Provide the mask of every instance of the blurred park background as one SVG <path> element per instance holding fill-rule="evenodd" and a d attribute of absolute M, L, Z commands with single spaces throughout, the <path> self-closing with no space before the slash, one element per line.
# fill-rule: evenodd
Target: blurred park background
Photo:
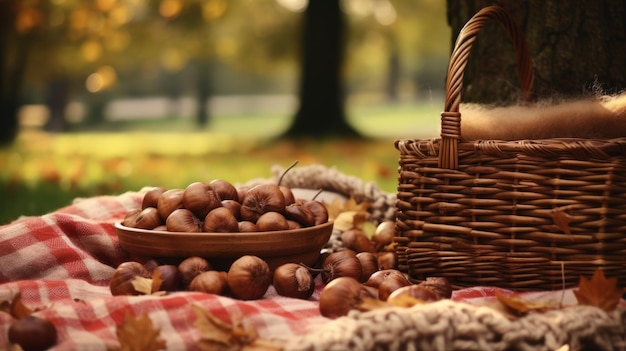
<path fill-rule="evenodd" d="M 287 166 L 297 159 L 300 165 L 319 163 L 379 184 L 386 191 L 395 192 L 398 154 L 393 145 L 395 139 L 406 137 L 437 137 L 439 118 L 443 105 L 443 89 L 452 39 L 446 17 L 446 1 L 434 0 L 311 0 L 336 4 L 339 21 L 316 15 L 322 29 L 340 24 L 339 90 L 341 114 L 355 133 L 328 133 L 289 132 L 297 115 L 302 114 L 303 62 L 325 59 L 305 49 L 305 37 L 310 2 L 301 0 L 0 0 L 0 100 L 3 143 L 0 149 L 0 225 L 24 215 L 39 215 L 66 205 L 77 197 L 134 191 L 146 186 L 184 187 L 191 182 L 221 178 L 236 183 L 259 177 L 271 177 L 270 167 L 275 164 Z M 321 116 L 315 123 L 326 124 L 324 109 L 306 108 Z M 322 100 L 311 104 L 326 105 Z"/>
<path fill-rule="evenodd" d="M 479 9 L 496 3 L 504 7 L 520 25 L 527 40 L 535 74 L 535 97 L 558 98 L 618 93 L 626 90 L 626 2 L 610 1 L 530 0 L 219 0 L 0 0 L 0 225 L 24 215 L 39 215 L 69 204 L 74 198 L 139 190 L 145 186 L 183 187 L 192 182 L 220 178 L 239 183 L 260 177 L 271 177 L 272 164 L 287 166 L 297 160 L 301 166 L 318 163 L 373 182 L 388 192 L 396 192 L 398 154 L 393 144 L 398 138 L 437 138 L 448 61 L 457 32 Z M 519 102 L 518 66 L 509 40 L 497 23 L 486 24 L 472 50 L 472 56 L 464 70 L 463 102 L 500 103 Z"/>

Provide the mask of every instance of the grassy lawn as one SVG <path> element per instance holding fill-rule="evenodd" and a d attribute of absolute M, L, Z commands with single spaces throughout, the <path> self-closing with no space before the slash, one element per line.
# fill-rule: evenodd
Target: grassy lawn
<path fill-rule="evenodd" d="M 73 198 L 106 194 L 118 194 L 125 191 L 138 190 L 145 186 L 183 187 L 192 182 L 220 178 L 239 183 L 261 177 L 271 177 L 270 168 L 276 164 L 287 166 L 297 159 L 300 166 L 319 163 L 367 181 L 375 181 L 384 191 L 395 192 L 398 154 L 392 143 L 399 138 L 422 138 L 436 136 L 438 129 L 440 104 L 430 104 L 365 108 L 351 112 L 351 123 L 372 138 L 357 142 L 342 140 L 318 140 L 276 141 L 272 139 L 289 125 L 290 117 L 273 115 L 231 116 L 217 116 L 206 130 L 196 131 L 192 121 L 184 119 L 119 121 L 107 123 L 100 130 L 50 135 L 37 130 L 23 130 L 14 145 L 0 149 L 0 164 L 4 165 L 0 174 L 0 224 L 5 224 L 22 215 L 40 215 L 70 204 Z"/>

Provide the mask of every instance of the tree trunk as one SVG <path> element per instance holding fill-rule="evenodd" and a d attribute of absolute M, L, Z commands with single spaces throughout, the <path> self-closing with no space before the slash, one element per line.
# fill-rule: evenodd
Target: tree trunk
<path fill-rule="evenodd" d="M 211 80 L 210 76 L 211 72 L 211 63 L 207 61 L 198 61 L 196 64 L 197 74 L 196 87 L 198 107 L 196 113 L 196 123 L 199 128 L 205 128 L 210 121 L 210 116 L 207 104 L 211 95 Z"/>
<path fill-rule="evenodd" d="M 343 39 L 344 27 L 344 19 L 339 4 L 339 0 L 324 0 L 322 1 L 310 1 L 304 16 L 302 68 L 299 97 L 300 101 L 299 109 L 292 124 L 285 134 L 286 137 L 300 137 L 304 136 L 319 137 L 339 136 L 344 137 L 358 137 L 359 134 L 347 121 L 344 109 L 344 95 L 341 76 L 344 43 Z"/>
<path fill-rule="evenodd" d="M 398 90 L 398 86 L 400 79 L 400 57 L 399 53 L 398 46 L 395 39 L 390 36 L 389 38 L 391 44 L 388 56 L 387 78 L 386 91 L 387 99 L 394 102 L 398 101 L 399 97 Z"/>
<path fill-rule="evenodd" d="M 464 24 L 480 9 L 495 3 L 506 9 L 521 27 L 526 37 L 535 72 L 535 94 L 537 98 L 570 98 L 591 95 L 616 93 L 626 89 L 626 4 L 622 1 L 599 0 L 595 1 L 547 0 L 510 1 L 464 0 L 447 0 L 448 20 L 452 30 L 452 44 Z M 521 97 L 517 75 L 517 66 L 513 48 L 503 29 L 496 23 L 489 23 L 482 28 L 471 50 L 471 54 L 465 71 L 462 102 L 472 102 L 504 104 L 517 102 Z"/>
<path fill-rule="evenodd" d="M 15 29 L 15 20 L 17 7 L 17 3 L 13 1 L 0 1 L 0 144 L 10 144 L 15 138 L 18 131 L 18 111 L 21 85 L 26 64 L 27 51 L 30 43 L 30 37 L 27 33 L 20 38 Z"/>
<path fill-rule="evenodd" d="M 71 82 L 67 76 L 60 75 L 55 78 L 51 78 L 47 83 L 46 96 L 46 104 L 50 112 L 49 118 L 44 129 L 51 132 L 63 132 L 67 130 L 67 122 L 65 118 L 65 111 L 70 99 Z"/>

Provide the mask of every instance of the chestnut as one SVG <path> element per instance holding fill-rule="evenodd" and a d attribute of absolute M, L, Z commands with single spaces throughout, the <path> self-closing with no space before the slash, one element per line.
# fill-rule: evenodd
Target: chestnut
<path fill-rule="evenodd" d="M 363 232 L 361 229 L 356 228 L 352 228 L 342 232 L 340 237 L 342 242 L 345 247 L 352 250 L 356 252 L 366 252 L 375 253 L 376 251 L 374 242 L 369 239 Z"/>
<path fill-rule="evenodd" d="M 194 278 L 189 285 L 188 290 L 193 291 L 219 295 L 223 295 L 228 289 L 228 278 L 226 273 L 214 270 L 210 270 L 201 273 Z"/>
<path fill-rule="evenodd" d="M 297 229 L 303 228 L 302 227 L 302 226 L 299 222 L 291 220 L 287 220 L 289 227 L 290 230 Z"/>
<path fill-rule="evenodd" d="M 255 223 L 248 221 L 240 221 L 239 223 L 238 221 L 238 226 L 239 232 L 257 232 L 259 231 L 258 228 Z"/>
<path fill-rule="evenodd" d="M 390 279 L 404 279 L 408 280 L 400 270 L 394 269 L 384 269 L 374 272 L 368 279 L 364 284 L 376 288 L 385 280 Z"/>
<path fill-rule="evenodd" d="M 202 182 L 195 182 L 190 184 L 185 188 L 182 199 L 183 206 L 190 211 L 198 218 L 204 218 L 212 210 L 221 206 L 221 201 L 219 197 L 209 184 Z"/>
<path fill-rule="evenodd" d="M 121 223 L 123 225 L 127 227 L 135 227 L 135 223 L 137 217 L 141 211 L 141 209 L 137 208 L 128 211 Z"/>
<path fill-rule="evenodd" d="M 247 192 L 252 186 L 247 185 L 243 185 L 236 188 L 238 196 L 236 200 L 241 204 L 243 204 L 244 199 Z"/>
<path fill-rule="evenodd" d="M 209 184 L 209 185 L 222 201 L 227 200 L 233 200 L 238 202 L 239 198 L 237 188 L 229 182 L 225 180 L 219 179 L 213 179 Z"/>
<path fill-rule="evenodd" d="M 138 262 L 132 261 L 122 263 L 117 267 L 112 276 L 109 285 L 110 291 L 112 295 L 142 295 L 143 293 L 136 290 L 132 282 L 135 277 L 150 278 L 151 276 L 150 272 L 147 270 L 145 266 Z"/>
<path fill-rule="evenodd" d="M 144 267 L 145 267 L 149 274 L 152 274 L 157 267 L 161 265 L 159 263 L 157 260 L 153 259 L 148 259 L 147 261 L 143 262 Z"/>
<path fill-rule="evenodd" d="M 158 199 L 157 206 L 158 213 L 163 220 L 164 220 L 175 210 L 183 207 L 183 199 L 184 189 L 169 189 L 162 193 Z"/>
<path fill-rule="evenodd" d="M 427 277 L 425 281 L 420 282 L 419 285 L 432 291 L 436 295 L 438 299 L 446 299 L 451 298 L 452 294 L 452 287 L 450 282 L 447 278 L 443 277 Z"/>
<path fill-rule="evenodd" d="M 277 267 L 274 271 L 272 283 L 278 294 L 283 296 L 302 299 L 308 299 L 313 294 L 315 287 L 314 279 L 309 269 L 302 265 L 294 263 L 287 263 Z"/>
<path fill-rule="evenodd" d="M 241 219 L 241 215 L 240 208 L 241 210 L 241 205 L 238 201 L 229 199 L 225 200 L 221 200 L 221 206 L 227 208 L 232 212 L 234 217 L 239 221 Z"/>
<path fill-rule="evenodd" d="M 161 283 L 157 290 L 161 291 L 172 292 L 180 290 L 182 285 L 182 275 L 176 265 L 158 265 L 154 270 L 152 275 L 154 280 L 157 274 L 161 282 Z"/>
<path fill-rule="evenodd" d="M 155 207 L 156 209 L 158 202 L 158 198 L 168 189 L 166 189 L 162 187 L 153 187 L 153 188 L 148 191 L 147 191 L 142 200 L 142 204 L 141 209 L 144 209 L 148 207 Z"/>
<path fill-rule="evenodd" d="M 288 220 L 292 220 L 299 223 L 304 227 L 309 227 L 315 225 L 315 218 L 312 211 L 307 207 L 301 203 L 293 203 L 285 207 L 285 216 Z"/>
<path fill-rule="evenodd" d="M 378 263 L 376 254 L 369 252 L 360 252 L 355 255 L 359 260 L 361 264 L 362 270 L 362 274 L 359 282 L 365 282 L 369 279 L 371 275 L 378 271 Z"/>
<path fill-rule="evenodd" d="M 188 287 L 191 282 L 195 277 L 201 273 L 212 269 L 211 264 L 205 259 L 201 257 L 197 256 L 192 256 L 185 259 L 178 264 L 178 268 L 181 274 L 182 280 L 185 287 Z"/>
<path fill-rule="evenodd" d="M 249 189 L 244 196 L 241 208 L 241 216 L 242 220 L 247 220 L 256 223 L 257 219 L 263 214 L 267 212 L 284 212 L 285 206 L 285 198 L 278 185 L 272 184 L 259 184 Z"/>
<path fill-rule="evenodd" d="M 322 202 L 315 200 L 309 200 L 302 203 L 313 213 L 314 219 L 314 225 L 318 225 L 323 224 L 327 222 L 329 217 L 327 208 Z"/>
<path fill-rule="evenodd" d="M 319 308 L 321 315 L 330 318 L 336 318 L 347 315 L 350 310 L 359 308 L 364 298 L 375 298 L 358 280 L 351 277 L 340 277 L 333 280 L 324 287 L 320 295 L 319 302 Z"/>
<path fill-rule="evenodd" d="M 361 264 L 354 251 L 347 249 L 334 252 L 326 257 L 322 265 L 322 280 L 327 283 L 339 277 L 350 277 L 356 279 L 357 281 L 361 279 L 362 273 L 362 269 Z"/>
<path fill-rule="evenodd" d="M 173 211 L 167 218 L 166 223 L 166 227 L 168 231 L 175 232 L 201 232 L 201 223 L 199 219 L 189 210 L 184 208 L 180 208 Z"/>
<path fill-rule="evenodd" d="M 135 218 L 133 227 L 140 229 L 153 229 L 158 226 L 163 224 L 163 221 L 159 214 L 157 209 L 153 207 L 147 207 L 140 212 Z"/>
<path fill-rule="evenodd" d="M 289 229 L 289 224 L 284 216 L 277 212 L 272 211 L 262 214 L 257 220 L 256 225 L 259 231 L 272 231 L 285 230 Z"/>
<path fill-rule="evenodd" d="M 381 301 L 386 301 L 391 294 L 398 289 L 404 287 L 412 285 L 404 276 L 400 277 L 401 276 L 393 276 L 384 280 L 379 284 L 378 289 L 378 296 Z"/>
<path fill-rule="evenodd" d="M 233 214 L 228 208 L 224 207 L 218 207 L 209 212 L 206 216 L 202 225 L 202 232 L 219 233 L 231 233 L 239 231 L 239 224 L 237 220 Z"/>
<path fill-rule="evenodd" d="M 397 257 L 395 253 L 396 252 L 387 251 L 385 252 L 380 252 L 378 255 L 378 261 L 379 269 L 383 270 L 388 269 L 395 269 L 397 266 Z"/>
<path fill-rule="evenodd" d="M 255 300 L 263 297 L 272 281 L 272 275 L 269 267 L 267 263 L 259 257 L 251 255 L 244 255 L 234 261 L 228 271 L 228 285 L 233 295 L 238 298 L 244 300 Z"/>
<path fill-rule="evenodd" d="M 10 326 L 8 332 L 8 339 L 11 344 L 17 344 L 25 351 L 35 351 L 46 350 L 54 346 L 57 342 L 57 332 L 55 326 L 49 321 L 32 315 L 28 315 L 19 319 Z"/>
<path fill-rule="evenodd" d="M 295 197 L 292 191 L 289 187 L 285 186 L 279 186 L 279 187 L 285 198 L 285 206 L 288 206 L 295 203 Z"/>
<path fill-rule="evenodd" d="M 395 230 L 395 221 L 387 220 L 377 225 L 375 232 L 371 239 L 375 244 L 377 251 L 383 251 L 384 248 L 392 243 L 395 236 L 396 235 Z"/>

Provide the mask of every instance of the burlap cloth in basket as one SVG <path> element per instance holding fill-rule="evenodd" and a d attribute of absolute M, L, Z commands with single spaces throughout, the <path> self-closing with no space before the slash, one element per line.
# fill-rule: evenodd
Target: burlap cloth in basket
<path fill-rule="evenodd" d="M 543 313 L 533 313 L 521 318 L 512 320 L 494 308 L 447 300 L 408 308 L 394 307 L 364 312 L 352 311 L 348 316 L 336 319 L 306 334 L 285 340 L 285 350 L 451 350 L 556 350 L 566 345 L 571 350 L 626 350 L 626 309 L 619 308 L 609 314 L 598 308 L 587 306 L 572 306 Z M 372 203 L 370 210 L 374 222 L 395 219 L 395 195 L 384 192 L 375 185 L 323 165 L 312 165 L 292 169 L 284 176 L 281 184 L 294 188 L 322 189 L 353 197 L 359 201 L 368 201 Z M 278 180 L 286 168 L 274 166 L 272 172 Z"/>

